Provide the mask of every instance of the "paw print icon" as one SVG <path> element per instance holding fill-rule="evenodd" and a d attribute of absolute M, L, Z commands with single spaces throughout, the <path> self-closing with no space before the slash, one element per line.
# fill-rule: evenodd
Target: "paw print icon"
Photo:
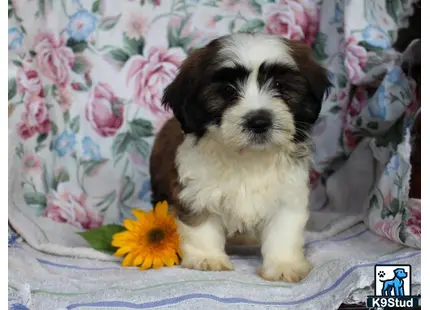
<path fill-rule="evenodd" d="M 379 271 L 378 274 L 379 277 L 381 278 L 385 277 L 385 272 L 383 271 Z"/>

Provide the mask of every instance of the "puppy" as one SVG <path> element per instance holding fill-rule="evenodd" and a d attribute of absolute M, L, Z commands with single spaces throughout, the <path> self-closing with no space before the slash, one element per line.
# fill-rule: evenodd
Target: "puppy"
<path fill-rule="evenodd" d="M 263 260 L 259 273 L 265 280 L 297 282 L 306 276 L 312 268 L 304 253 L 304 229 L 308 218 L 309 172 L 311 161 L 311 129 L 319 115 L 323 96 L 329 85 L 326 71 L 311 58 L 310 50 L 307 46 L 275 36 L 261 34 L 238 33 L 215 39 L 206 46 L 193 52 L 183 63 L 174 81 L 166 88 L 162 104 L 173 111 L 174 117 L 166 123 L 157 135 L 150 160 L 153 202 L 167 200 L 174 210 L 177 217 L 183 257 L 181 266 L 201 270 L 232 270 L 233 266 L 225 252 L 226 239 L 237 235 L 246 235 L 260 240 Z"/>

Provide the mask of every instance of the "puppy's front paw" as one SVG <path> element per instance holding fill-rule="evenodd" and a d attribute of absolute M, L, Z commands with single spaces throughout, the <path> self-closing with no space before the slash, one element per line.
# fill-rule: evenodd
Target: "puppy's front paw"
<path fill-rule="evenodd" d="M 186 268 L 205 271 L 230 271 L 234 269 L 232 264 L 227 255 L 223 255 L 213 256 L 206 256 L 184 255 L 183 260 L 182 258 L 181 266 Z"/>
<path fill-rule="evenodd" d="M 295 262 L 269 263 L 265 264 L 260 268 L 258 272 L 261 277 L 266 280 L 271 281 L 281 281 L 294 283 L 300 281 L 307 276 L 312 269 L 311 263 L 308 260 L 304 259 Z"/>

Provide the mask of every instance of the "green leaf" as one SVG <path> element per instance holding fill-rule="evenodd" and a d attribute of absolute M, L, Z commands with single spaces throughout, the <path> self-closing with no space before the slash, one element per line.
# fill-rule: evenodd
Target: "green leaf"
<path fill-rule="evenodd" d="M 262 14 L 262 5 L 256 0 L 250 0 L 249 2 L 253 8 L 256 12 L 258 14 Z"/>
<path fill-rule="evenodd" d="M 116 136 L 113 142 L 112 147 L 112 153 L 114 157 L 116 157 L 124 153 L 127 148 L 127 147 L 132 140 L 132 138 L 128 132 L 124 133 L 121 133 Z"/>
<path fill-rule="evenodd" d="M 70 178 L 68 171 L 64 168 L 62 168 L 54 175 L 52 187 L 56 190 L 57 190 L 59 182 L 60 183 L 67 182 L 71 179 Z"/>
<path fill-rule="evenodd" d="M 38 144 L 42 143 L 48 136 L 48 134 L 46 133 L 41 133 L 43 134 L 39 134 L 39 136 L 38 136 L 36 141 L 37 143 Z"/>
<path fill-rule="evenodd" d="M 149 145 L 147 141 L 143 140 L 137 140 L 133 142 L 136 149 L 141 155 L 144 159 L 148 158 L 149 152 Z"/>
<path fill-rule="evenodd" d="M 357 127 L 361 127 L 363 122 L 362 118 L 360 115 L 356 120 L 356 125 Z"/>
<path fill-rule="evenodd" d="M 217 0 L 210 0 L 206 1 L 203 5 L 205 6 L 218 7 Z"/>
<path fill-rule="evenodd" d="M 387 12 L 392 18 L 395 23 L 397 23 L 400 7 L 400 0 L 386 0 L 386 8 Z"/>
<path fill-rule="evenodd" d="M 127 230 L 122 225 L 112 224 L 107 224 L 109 225 L 104 225 L 94 229 L 83 232 L 78 232 L 78 234 L 84 238 L 89 244 L 93 248 L 99 251 L 105 252 L 109 254 L 115 254 L 116 248 L 111 245 L 113 236 L 114 234 Z"/>
<path fill-rule="evenodd" d="M 70 123 L 70 128 L 75 134 L 79 132 L 80 126 L 80 116 L 78 115 L 74 117 Z"/>
<path fill-rule="evenodd" d="M 58 96 L 57 91 L 57 87 L 54 83 L 51 88 L 51 93 L 52 91 L 53 96 L 57 97 Z"/>
<path fill-rule="evenodd" d="M 30 50 L 29 53 L 31 57 L 35 57 L 37 54 L 34 50 Z"/>
<path fill-rule="evenodd" d="M 79 41 L 72 39 L 74 38 L 69 38 L 66 43 L 66 46 L 70 47 L 73 51 L 75 53 L 83 52 L 88 46 L 88 43 L 85 41 Z"/>
<path fill-rule="evenodd" d="M 397 37 L 397 31 L 391 30 L 386 31 L 388 32 L 388 35 L 391 41 L 391 42 L 395 42 Z"/>
<path fill-rule="evenodd" d="M 114 60 L 123 64 L 130 58 L 130 55 L 123 50 L 119 48 L 112 48 L 107 54 L 108 57 Z"/>
<path fill-rule="evenodd" d="M 105 164 L 108 160 L 109 159 L 103 159 L 99 160 L 89 160 L 81 161 L 81 163 L 84 168 L 84 172 L 87 176 L 91 176 L 101 165 Z"/>
<path fill-rule="evenodd" d="M 10 19 L 13 15 L 13 9 L 12 8 L 8 8 L 8 18 Z"/>
<path fill-rule="evenodd" d="M 43 17 L 45 16 L 45 0 L 38 0 L 38 10 L 39 14 Z"/>
<path fill-rule="evenodd" d="M 168 47 L 171 48 L 175 47 L 177 46 L 178 36 L 175 29 L 174 28 L 169 26 L 167 30 L 167 35 Z"/>
<path fill-rule="evenodd" d="M 18 67 L 22 67 L 22 62 L 18 60 L 12 60 L 13 64 L 14 64 Z"/>
<path fill-rule="evenodd" d="M 345 88 L 347 86 L 348 80 L 346 76 L 347 75 L 341 74 L 338 77 L 338 84 L 340 88 Z"/>
<path fill-rule="evenodd" d="M 235 19 L 234 19 L 230 21 L 229 24 L 228 28 L 230 33 L 233 33 L 235 28 Z"/>
<path fill-rule="evenodd" d="M 382 53 L 384 49 L 380 47 L 373 46 L 367 42 L 365 41 L 360 41 L 358 44 L 358 45 L 363 47 L 364 48 L 368 51 L 373 52 L 377 54 L 381 54 Z"/>
<path fill-rule="evenodd" d="M 72 68 L 73 71 L 79 74 L 83 73 L 87 71 L 87 63 L 85 60 L 85 58 L 79 55 L 75 57 L 75 62 Z"/>
<path fill-rule="evenodd" d="M 259 19 L 252 19 L 248 21 L 243 25 L 239 28 L 239 32 L 259 32 L 263 30 L 265 24 L 263 20 Z"/>
<path fill-rule="evenodd" d="M 10 78 L 8 81 L 8 100 L 10 100 L 16 95 L 17 89 L 16 84 L 16 80 L 14 78 Z"/>
<path fill-rule="evenodd" d="M 63 118 L 65 123 L 68 123 L 70 119 L 70 113 L 68 110 L 63 113 Z"/>
<path fill-rule="evenodd" d="M 37 153 L 41 150 L 47 146 L 44 144 L 37 144 L 35 148 L 35 152 Z"/>
<path fill-rule="evenodd" d="M 126 51 L 127 51 L 129 55 L 133 55 L 142 54 L 144 46 L 144 42 L 143 38 L 137 40 L 128 38 L 124 33 L 123 37 L 124 47 Z"/>
<path fill-rule="evenodd" d="M 397 198 L 393 198 L 393 200 L 391 202 L 390 207 L 394 216 L 399 212 L 400 208 L 400 204 L 398 199 Z"/>
<path fill-rule="evenodd" d="M 372 196 L 369 203 L 369 208 L 375 209 L 373 208 L 378 208 L 378 200 L 376 195 L 375 194 L 373 195 Z"/>
<path fill-rule="evenodd" d="M 92 9 L 90 10 L 94 13 L 97 13 L 99 11 L 100 7 L 100 0 L 95 0 L 92 5 Z"/>
<path fill-rule="evenodd" d="M 388 217 L 393 216 L 393 215 L 390 209 L 384 206 L 382 209 L 381 214 L 381 218 L 384 219 Z"/>
<path fill-rule="evenodd" d="M 379 127 L 379 123 L 375 121 L 371 121 L 367 123 L 367 128 L 371 129 L 372 130 L 377 130 Z"/>
<path fill-rule="evenodd" d="M 121 191 L 120 192 L 120 200 L 121 202 L 125 202 L 126 201 L 132 197 L 135 189 L 135 185 L 134 183 L 129 176 L 126 176 L 124 185 Z"/>
<path fill-rule="evenodd" d="M 321 32 L 318 32 L 314 43 L 312 47 L 313 51 L 313 55 L 314 57 L 317 61 L 321 61 L 326 59 L 329 57 L 328 56 L 325 51 L 326 43 L 327 39 L 327 35 Z"/>
<path fill-rule="evenodd" d="M 151 122 L 147 120 L 140 118 L 136 119 L 135 119 L 129 123 L 131 129 L 131 133 L 134 137 L 138 138 L 145 137 L 149 137 L 153 135 L 153 126 Z"/>
<path fill-rule="evenodd" d="M 46 201 L 46 195 L 42 193 L 36 192 L 25 192 L 24 195 L 24 199 L 28 206 L 29 205 L 39 205 L 45 207 L 46 207 L 47 202 Z"/>
<path fill-rule="evenodd" d="M 116 190 L 113 190 L 113 191 L 105 196 L 104 197 L 101 201 L 96 204 L 96 207 L 102 212 L 106 211 L 111 204 L 115 201 L 116 197 Z"/>
<path fill-rule="evenodd" d="M 48 169 L 46 164 L 43 164 L 42 180 L 43 184 L 44 190 L 46 193 L 48 192 L 50 187 L 49 184 L 49 178 Z"/>
<path fill-rule="evenodd" d="M 215 22 L 217 22 L 223 19 L 223 16 L 221 15 L 215 15 L 213 18 Z"/>
<path fill-rule="evenodd" d="M 122 14 L 119 14 L 119 15 L 112 17 L 106 17 L 102 19 L 101 20 L 98 25 L 98 27 L 102 30 L 106 31 L 110 30 L 115 27 L 119 20 Z"/>

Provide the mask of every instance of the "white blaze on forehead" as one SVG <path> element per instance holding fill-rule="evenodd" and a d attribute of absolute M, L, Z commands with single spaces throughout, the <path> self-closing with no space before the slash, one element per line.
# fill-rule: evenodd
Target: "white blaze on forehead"
<path fill-rule="evenodd" d="M 257 70 L 254 70 L 249 77 L 246 82 L 246 83 L 241 90 L 243 99 L 241 99 L 241 104 L 246 106 L 248 108 L 252 109 L 256 109 L 261 108 L 269 104 L 272 99 L 270 95 L 267 92 L 263 91 L 265 89 L 260 87 L 258 83 L 257 78 L 258 73 Z"/>
<path fill-rule="evenodd" d="M 224 47 L 220 49 L 221 59 L 223 59 L 222 66 L 234 66 L 236 63 L 242 65 L 254 71 L 258 69 L 263 62 L 281 62 L 294 68 L 298 68 L 296 64 L 289 48 L 279 37 L 261 34 L 252 34 L 254 35 L 240 33 L 236 33 L 229 37 L 224 42 Z"/>

